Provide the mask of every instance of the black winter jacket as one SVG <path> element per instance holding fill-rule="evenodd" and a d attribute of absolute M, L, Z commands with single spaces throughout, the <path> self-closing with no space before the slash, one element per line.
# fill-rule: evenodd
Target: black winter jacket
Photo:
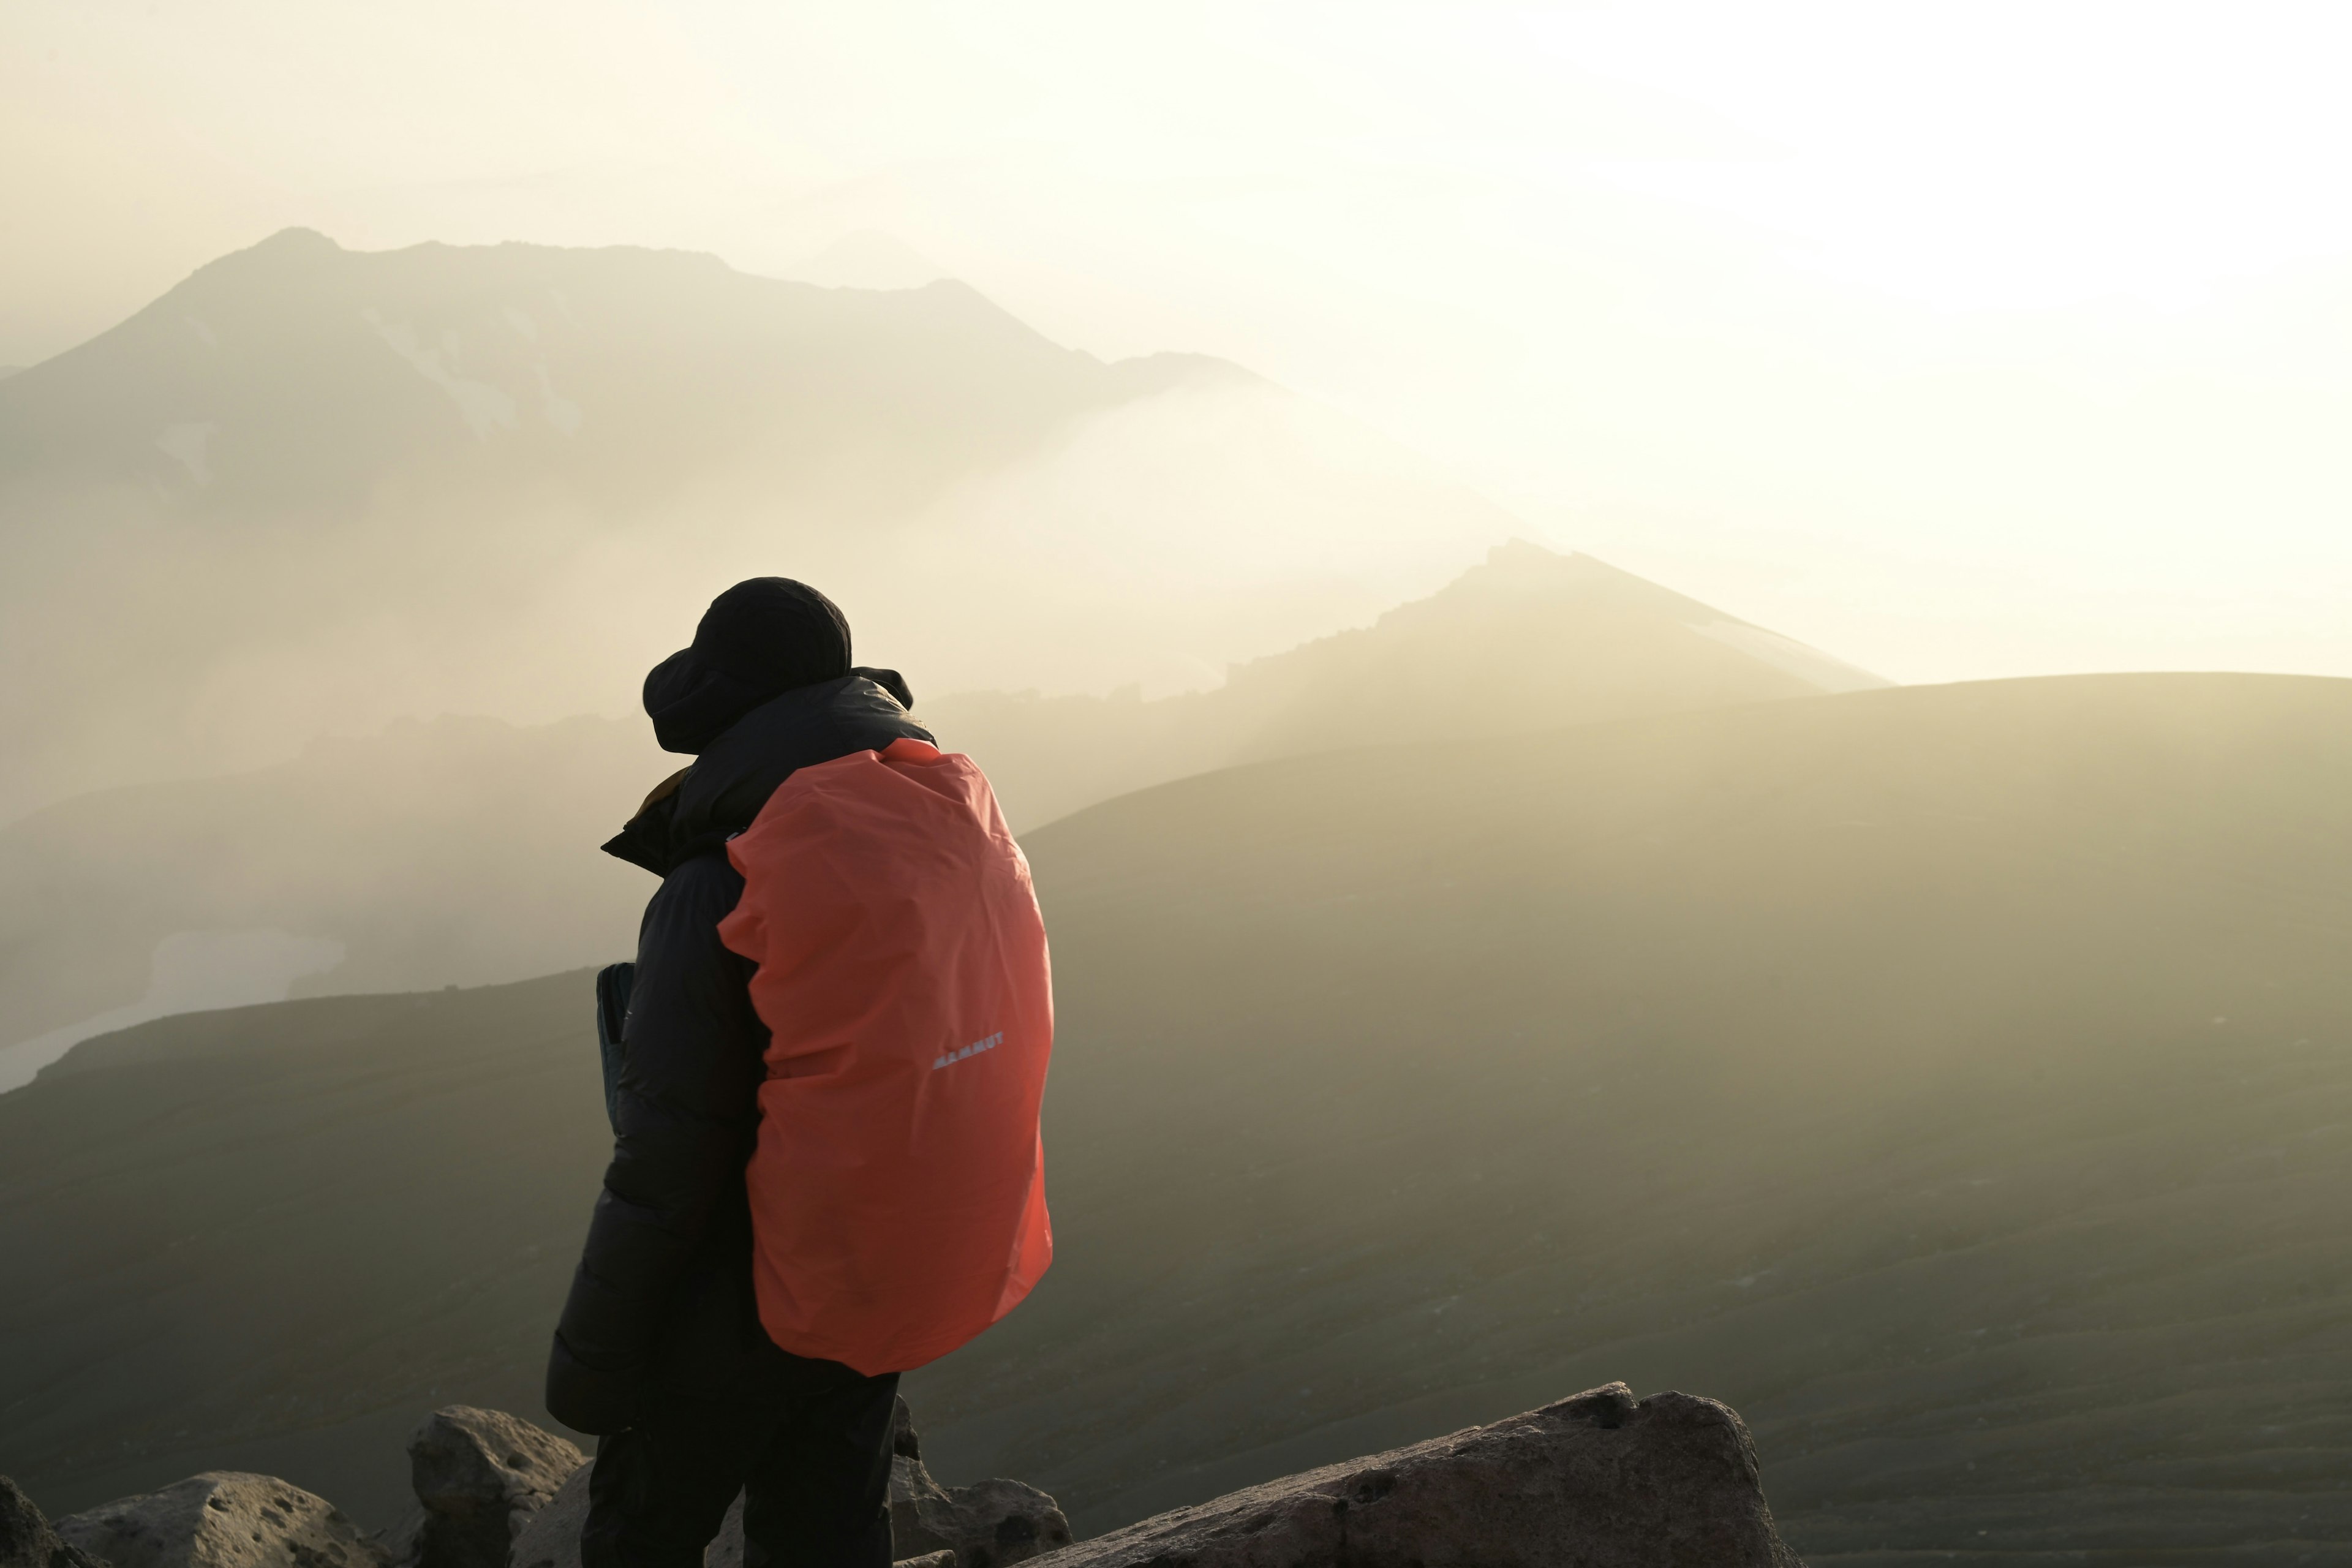
<path fill-rule="evenodd" d="M 748 827 L 776 787 L 792 771 L 907 738 L 933 739 L 905 710 L 903 684 L 889 671 L 866 671 L 786 693 L 747 713 L 653 796 L 605 850 L 664 877 L 642 921 L 617 1096 L 615 1147 L 553 1343 L 547 1378 L 547 1410 L 579 1431 L 608 1435 L 633 1425 L 648 1393 L 660 1389 L 719 1399 L 740 1395 L 765 1382 L 759 1370 L 781 1354 L 760 1326 L 751 1283 L 751 1230 L 742 1173 L 754 1146 L 768 1035 L 748 998 L 753 964 L 722 946 L 716 929 L 740 899 L 743 884 L 723 853 L 726 838 Z"/>

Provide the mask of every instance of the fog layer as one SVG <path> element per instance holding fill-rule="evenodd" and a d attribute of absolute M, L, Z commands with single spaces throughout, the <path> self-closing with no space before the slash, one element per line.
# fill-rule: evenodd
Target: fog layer
<path fill-rule="evenodd" d="M 0 828 L 0 1043 L 44 1036 L 135 1003 L 154 944 L 176 933 L 273 928 L 338 951 L 297 981 L 303 994 L 487 984 L 627 955 L 650 879 L 597 851 L 654 783 L 683 761 L 656 752 L 643 719 L 582 718 L 521 728 L 482 718 L 404 721 L 367 738 L 312 742 L 295 761 L 250 773 L 79 795 Z M 1017 832 L 1137 788 L 1234 763 L 1339 747 L 1451 737 L 1466 742 L 1578 721 L 1807 695 L 1875 684 L 1876 678 L 1585 557 L 1563 558 L 1517 542 L 1430 598 L 1395 609 L 1374 624 L 1239 667 L 1214 690 L 1147 700 L 1139 683 L 1108 697 L 967 692 L 917 703 L 916 712 L 948 746 L 969 752 L 990 773 Z"/>

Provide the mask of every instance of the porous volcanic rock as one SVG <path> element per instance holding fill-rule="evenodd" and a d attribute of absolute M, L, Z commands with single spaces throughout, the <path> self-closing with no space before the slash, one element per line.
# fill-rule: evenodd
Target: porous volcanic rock
<path fill-rule="evenodd" d="M 1638 1402 L 1618 1383 L 1488 1426 L 1288 1478 L 1156 1517 L 1063 1550 L 1054 1568 L 1802 1568 L 1779 1536 L 1764 1498 L 1751 1441 L 1737 1414 L 1715 1401 L 1668 1392 Z"/>
<path fill-rule="evenodd" d="M 895 1554 L 899 1560 L 951 1552 L 955 1568 L 1002 1568 L 1069 1545 L 1073 1535 L 1054 1497 L 1022 1482 L 1002 1479 L 984 1479 L 969 1487 L 941 1488 L 921 1462 L 919 1439 L 905 1400 L 896 1405 L 892 1475 L 889 1501 Z"/>
<path fill-rule="evenodd" d="M 895 1459 L 890 1507 L 895 1553 L 901 1559 L 942 1552 L 951 1553 L 956 1568 L 1001 1568 L 1067 1547 L 1073 1540 L 1068 1523 L 1053 1497 L 1022 1482 L 1003 1479 L 984 1479 L 968 1487 L 940 1488 L 919 1461 Z"/>
<path fill-rule="evenodd" d="M 8 1477 L 0 1476 L 0 1568 L 106 1568 L 85 1552 L 69 1544 L 58 1535 L 39 1509 Z"/>
<path fill-rule="evenodd" d="M 340 1510 L 315 1495 L 275 1477 L 216 1470 L 191 1477 L 154 1492 L 121 1499 L 56 1521 L 55 1531 L 67 1543 L 117 1568 L 383 1568 L 383 1557 Z"/>
<path fill-rule="evenodd" d="M 415 1568 L 504 1568 L 515 1539 L 588 1459 L 575 1445 L 504 1412 L 458 1405 L 435 1411 L 412 1435 L 407 1445 L 414 1489 L 423 1513 L 413 1548 Z"/>
<path fill-rule="evenodd" d="M 592 1459 L 574 1471 L 546 1506 L 534 1514 L 513 1542 L 509 1561 L 513 1568 L 581 1568 L 580 1541 L 588 1509 L 588 1487 L 593 1463 Z M 706 1563 L 717 1561 L 720 1544 L 730 1540 L 730 1531 L 735 1542 L 734 1561 L 741 1563 L 740 1496 L 718 1540 L 706 1555 Z"/>

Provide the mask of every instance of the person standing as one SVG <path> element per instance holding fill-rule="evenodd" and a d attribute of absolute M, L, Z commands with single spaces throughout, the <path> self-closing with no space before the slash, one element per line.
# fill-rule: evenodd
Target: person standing
<path fill-rule="evenodd" d="M 643 698 L 660 745 L 697 760 L 657 787 L 606 850 L 662 878 L 641 922 L 636 960 L 607 1063 L 615 1146 L 551 1352 L 545 1403 L 559 1422 L 600 1437 L 582 1552 L 586 1568 L 693 1568 L 740 1489 L 751 1563 L 777 1568 L 884 1568 L 892 1559 L 887 1500 L 898 1376 L 963 1343 L 1019 1303 L 1052 1259 L 1038 1117 L 1052 1040 L 1050 962 L 1028 868 L 978 767 L 937 747 L 897 672 L 853 666 L 850 629 L 837 606 L 806 584 L 772 576 L 740 583 L 714 599 L 688 646 L 648 674 Z"/>

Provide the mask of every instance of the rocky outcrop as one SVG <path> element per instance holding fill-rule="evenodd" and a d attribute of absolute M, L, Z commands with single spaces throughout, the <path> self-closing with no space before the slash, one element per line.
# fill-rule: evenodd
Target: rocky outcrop
<path fill-rule="evenodd" d="M 1496 1424 L 1286 1479 L 1160 1516 L 1065 1550 L 1054 1568 L 1323 1568 L 1344 1563 L 1349 1568 L 1802 1568 L 1778 1534 L 1762 1494 L 1753 1447 L 1737 1414 L 1712 1400 L 1667 1392 L 1636 1402 L 1620 1383 Z"/>
<path fill-rule="evenodd" d="M 0 1475 L 0 1568 L 106 1568 L 85 1552 L 61 1540 L 37 1505 L 7 1477 Z"/>
<path fill-rule="evenodd" d="M 434 1413 L 411 1436 L 408 1444 L 413 1486 L 423 1514 L 409 1555 L 418 1568 L 505 1568 L 512 1545 L 532 1518 L 551 1501 L 564 1483 L 587 1462 L 585 1455 L 572 1444 L 504 1412 L 452 1405 Z"/>
<path fill-rule="evenodd" d="M 1070 1543 L 1069 1525 L 1051 1496 L 1016 1481 L 992 1479 L 966 1488 L 942 1488 L 932 1479 L 921 1461 L 919 1440 L 903 1399 L 898 1405 L 889 1505 L 898 1568 L 1003 1568 Z M 580 1468 L 518 1534 L 511 1558 L 512 1568 L 580 1568 L 580 1533 L 585 1519 L 592 1463 Z M 745 1557 L 740 1496 L 706 1554 L 706 1568 L 742 1568 Z"/>
<path fill-rule="evenodd" d="M 956 1568 L 1000 1568 L 1066 1547 L 1073 1541 L 1069 1527 L 1054 1497 L 1018 1481 L 992 1478 L 963 1488 L 940 1488 L 919 1464 L 901 1459 L 895 1463 L 890 1508 L 895 1553 L 901 1559 L 935 1553 L 948 1553 Z"/>
<path fill-rule="evenodd" d="M 1004 1568 L 1052 1552 L 1059 1568 L 1803 1568 L 1775 1531 L 1748 1435 L 1736 1414 L 1716 1401 L 1668 1392 L 1638 1401 L 1619 1383 L 1484 1427 L 1267 1483 L 1076 1544 L 1053 1497 L 1004 1479 L 945 1489 L 929 1477 L 907 1405 L 898 1405 L 889 1504 L 898 1568 Z M 372 1546 L 325 1500 L 274 1478 L 215 1471 L 47 1524 L 23 1493 L 0 1477 L 0 1568 L 578 1568 L 593 1465 L 572 1444 L 506 1414 L 456 1405 L 435 1413 L 412 1436 L 409 1454 L 421 1511 L 399 1552 Z M 745 1568 L 740 1497 L 706 1554 L 706 1568 Z"/>
<path fill-rule="evenodd" d="M 897 1401 L 890 1509 L 895 1555 L 900 1559 L 951 1552 L 953 1568 L 1003 1568 L 1071 1544 L 1069 1525 L 1053 1497 L 1024 1483 L 1003 1479 L 984 1479 L 970 1487 L 942 1488 L 933 1479 L 921 1461 L 919 1439 L 905 1400 Z"/>
<path fill-rule="evenodd" d="M 589 1479 L 593 1469 L 593 1460 L 579 1467 L 546 1506 L 532 1516 L 514 1540 L 509 1559 L 512 1568 L 581 1568 L 580 1537 L 587 1513 Z M 736 1540 L 740 1541 L 740 1503 L 728 1518 Z M 715 1545 L 706 1558 L 707 1563 L 717 1555 Z M 721 1541 L 727 1538 L 727 1527 L 722 1525 Z"/>
<path fill-rule="evenodd" d="M 147 1494 L 121 1499 L 56 1521 L 55 1531 L 66 1543 L 116 1568 L 383 1568 L 383 1557 L 342 1513 L 323 1500 L 277 1478 L 235 1472 L 205 1472 Z"/>

